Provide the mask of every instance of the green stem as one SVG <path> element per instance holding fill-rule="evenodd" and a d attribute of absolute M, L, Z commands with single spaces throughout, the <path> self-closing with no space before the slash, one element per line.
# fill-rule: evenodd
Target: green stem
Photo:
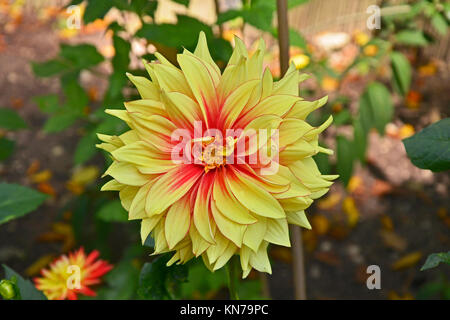
<path fill-rule="evenodd" d="M 228 284 L 230 299 L 233 300 L 239 300 L 238 292 L 237 291 L 237 287 L 239 278 L 239 263 L 238 256 L 233 256 L 230 260 L 228 265 L 227 266 Z"/>

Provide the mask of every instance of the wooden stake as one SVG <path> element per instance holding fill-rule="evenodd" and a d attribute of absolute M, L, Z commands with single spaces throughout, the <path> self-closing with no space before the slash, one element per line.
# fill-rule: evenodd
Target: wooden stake
<path fill-rule="evenodd" d="M 290 229 L 292 249 L 293 259 L 293 278 L 295 291 L 294 294 L 296 300 L 306 300 L 306 286 L 304 264 L 303 243 L 302 245 L 301 231 L 300 227 L 292 225 L 291 224 Z M 289 67 L 289 33 L 287 0 L 277 0 L 277 13 L 278 35 L 280 54 L 280 76 L 283 76 Z"/>
<path fill-rule="evenodd" d="M 287 0 L 277 0 L 277 14 L 278 34 L 278 38 L 280 54 L 280 76 L 284 75 L 287 70 L 289 66 L 289 32 L 287 12 Z"/>

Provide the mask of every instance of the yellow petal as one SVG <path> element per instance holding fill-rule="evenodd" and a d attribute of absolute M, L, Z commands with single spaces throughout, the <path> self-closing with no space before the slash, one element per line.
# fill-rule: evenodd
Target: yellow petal
<path fill-rule="evenodd" d="M 145 116 L 136 114 L 132 114 L 131 116 L 134 128 L 138 134 L 141 139 L 150 144 L 154 146 L 163 152 L 169 152 L 172 150 L 171 135 L 177 128 L 171 121 L 164 117 L 157 115 L 149 116 Z"/>
<path fill-rule="evenodd" d="M 309 142 L 303 139 L 299 139 L 294 143 L 288 146 L 283 150 L 279 154 L 280 163 L 283 165 L 287 165 L 291 163 L 307 157 L 311 157 L 319 152 L 319 148 L 316 141 Z"/>
<path fill-rule="evenodd" d="M 313 158 L 305 158 L 303 159 L 289 164 L 289 168 L 292 172 L 302 183 L 313 191 L 317 191 L 323 188 L 329 188 L 333 183 L 327 180 L 322 177 L 315 163 Z"/>
<path fill-rule="evenodd" d="M 230 259 L 233 256 L 237 249 L 237 247 L 230 241 L 226 249 L 223 253 L 223 254 L 219 256 L 214 266 L 213 270 L 217 270 L 224 266 Z"/>
<path fill-rule="evenodd" d="M 202 60 L 195 56 L 186 54 L 178 54 L 177 59 L 189 85 L 199 105 L 201 106 L 203 115 L 206 120 L 208 126 L 209 115 L 215 112 L 217 101 L 216 92 L 213 79 Z"/>
<path fill-rule="evenodd" d="M 119 192 L 119 196 L 121 201 L 122 206 L 127 210 L 129 210 L 133 200 L 137 193 L 139 189 L 138 187 L 130 186 L 126 186 Z"/>
<path fill-rule="evenodd" d="M 290 224 L 294 224 L 307 229 L 312 229 L 312 228 L 306 216 L 304 210 L 297 212 L 288 212 L 287 215 L 287 220 Z"/>
<path fill-rule="evenodd" d="M 236 174 L 228 174 L 227 171 L 226 179 L 227 183 L 234 195 L 239 201 L 243 205 L 256 214 L 267 217 L 276 218 L 281 218 L 286 216 L 282 208 L 276 199 L 269 193 L 248 179 L 243 177 L 240 177 Z"/>
<path fill-rule="evenodd" d="M 172 169 L 155 180 L 151 188 L 146 201 L 145 210 L 149 216 L 162 213 L 166 209 L 175 202 L 182 198 L 191 188 L 204 171 L 194 166 L 186 165 L 188 166 L 180 166 Z"/>
<path fill-rule="evenodd" d="M 273 95 L 278 94 L 298 95 L 299 87 L 299 80 L 298 76 L 299 74 L 297 70 L 296 70 L 294 65 L 294 70 L 290 71 L 288 69 L 288 71 L 284 77 L 279 81 L 275 83 L 273 89 L 272 93 Z"/>
<path fill-rule="evenodd" d="M 123 143 L 124 144 L 130 144 L 139 141 L 139 137 L 135 131 L 134 130 L 130 130 L 126 132 L 119 136 L 119 138 Z"/>
<path fill-rule="evenodd" d="M 329 96 L 327 96 L 315 101 L 298 101 L 286 115 L 285 117 L 295 118 L 303 120 L 305 120 L 308 115 L 313 111 L 321 107 L 327 103 L 328 97 Z"/>
<path fill-rule="evenodd" d="M 146 185 L 142 186 L 136 194 L 133 200 L 129 209 L 129 220 L 142 219 L 149 217 L 145 211 L 145 203 L 149 192 L 152 185 L 151 183 L 147 183 Z"/>
<path fill-rule="evenodd" d="M 113 157 L 118 161 L 130 163 L 134 165 L 138 168 L 141 173 L 148 174 L 153 174 L 164 173 L 177 165 L 170 159 L 161 159 L 168 156 L 162 153 L 161 153 L 153 146 L 146 143 L 142 141 L 139 141 L 120 148 L 112 152 Z"/>
<path fill-rule="evenodd" d="M 193 98 L 194 96 L 190 88 L 185 76 L 182 71 L 177 68 L 168 66 L 163 64 L 153 64 L 153 71 L 158 80 L 159 85 L 161 89 L 167 92 L 171 92 L 173 91 L 182 93 L 189 96 L 189 97 Z"/>
<path fill-rule="evenodd" d="M 264 39 L 260 38 L 258 46 L 258 48 L 250 58 L 248 61 L 248 75 L 249 79 L 261 79 L 263 67 L 263 62 L 265 51 L 265 44 Z"/>
<path fill-rule="evenodd" d="M 146 99 L 159 100 L 159 91 L 158 87 L 145 77 L 135 76 L 127 72 L 127 76 L 130 80 L 136 87 L 138 91 L 142 98 L 142 99 Z"/>
<path fill-rule="evenodd" d="M 137 114 L 145 116 L 149 116 L 158 115 L 165 117 L 167 117 L 167 113 L 165 112 L 164 105 L 161 101 L 146 99 L 140 99 L 142 100 L 137 100 L 124 103 L 125 107 L 130 114 Z"/>
<path fill-rule="evenodd" d="M 294 105 L 300 98 L 296 96 L 286 95 L 272 95 L 264 99 L 263 99 L 236 122 L 238 127 L 248 123 L 259 116 L 264 115 L 276 115 L 281 117 L 287 113 Z"/>
<path fill-rule="evenodd" d="M 268 243 L 266 242 L 262 242 L 257 253 L 250 253 L 250 255 L 249 264 L 255 269 L 261 272 L 265 272 L 270 274 L 273 272 L 272 271 L 269 259 L 267 253 L 267 249 Z"/>
<path fill-rule="evenodd" d="M 283 246 L 290 247 L 289 230 L 287 221 L 284 217 L 283 219 L 267 219 L 267 229 L 264 238 L 266 241 Z"/>
<path fill-rule="evenodd" d="M 214 182 L 213 193 L 213 197 L 215 201 L 215 204 L 219 210 L 227 218 L 237 223 L 242 224 L 250 224 L 254 223 L 258 221 L 255 217 L 250 214 L 248 209 L 239 202 L 232 193 L 225 181 L 224 182 L 223 177 L 218 174 Z"/>
<path fill-rule="evenodd" d="M 235 89 L 227 96 L 225 101 L 223 105 L 220 117 L 224 123 L 224 127 L 227 128 L 232 127 L 233 124 L 238 117 L 248 101 L 251 93 L 254 88 L 259 84 L 259 80 L 251 80 L 244 83 Z"/>
<path fill-rule="evenodd" d="M 165 227 L 165 235 L 170 250 L 183 239 L 188 233 L 191 220 L 191 211 L 189 197 L 185 196 L 185 197 L 178 201 L 173 204 L 168 211 L 166 216 Z"/>
<path fill-rule="evenodd" d="M 106 113 L 116 117 L 122 120 L 128 124 L 129 126 L 131 122 L 131 118 L 130 118 L 128 113 L 126 110 L 114 109 L 106 109 L 105 112 Z"/>
<path fill-rule="evenodd" d="M 102 134 L 97 134 L 98 139 L 104 142 L 112 145 L 118 148 L 119 147 L 123 146 L 124 144 L 121 139 L 117 136 L 113 136 Z"/>
<path fill-rule="evenodd" d="M 216 233 L 215 238 L 216 243 L 212 245 L 210 245 L 206 252 L 208 259 L 209 263 L 212 265 L 216 262 L 218 258 L 222 255 L 228 246 L 231 241 L 230 241 L 226 238 L 219 232 Z"/>
<path fill-rule="evenodd" d="M 155 245 L 153 254 L 157 254 L 166 252 L 168 251 L 168 247 L 166 239 L 164 229 L 165 231 L 165 221 L 166 220 L 162 219 L 160 221 L 155 227 L 153 231 L 153 236 L 155 241 Z"/>
<path fill-rule="evenodd" d="M 230 220 L 223 215 L 216 206 L 214 200 L 211 203 L 211 211 L 218 229 L 226 238 L 233 242 L 236 246 L 241 247 L 242 243 L 243 236 L 246 229 L 245 225 L 238 224 Z"/>
<path fill-rule="evenodd" d="M 107 170 L 104 175 L 109 175 L 122 184 L 133 186 L 141 186 L 145 184 L 149 181 L 151 177 L 147 175 L 142 174 L 132 165 L 128 163 L 120 162 L 114 162 Z"/>
<path fill-rule="evenodd" d="M 194 122 L 202 119 L 202 112 L 200 106 L 192 99 L 186 95 L 178 92 L 162 92 L 162 98 L 165 104 L 166 111 L 173 122 L 177 124 L 183 128 L 189 128 L 192 130 L 194 126 Z"/>
<path fill-rule="evenodd" d="M 102 186 L 101 191 L 119 191 L 123 189 L 126 186 L 122 184 L 113 179 L 109 181 Z"/>
<path fill-rule="evenodd" d="M 266 68 L 263 75 L 261 93 L 261 99 L 264 99 L 270 95 L 273 89 L 273 78 L 269 68 Z"/>
<path fill-rule="evenodd" d="M 241 57 L 236 64 L 228 64 L 224 71 L 222 76 L 221 81 L 218 87 L 217 92 L 220 101 L 226 97 L 236 88 L 248 80 L 247 58 Z"/>
<path fill-rule="evenodd" d="M 262 217 L 260 217 L 257 223 L 247 226 L 247 228 L 244 234 L 243 243 L 244 244 L 250 248 L 255 252 L 257 252 L 258 248 L 259 248 L 261 243 L 263 240 L 267 230 L 267 219 Z"/>
<path fill-rule="evenodd" d="M 235 42 L 235 47 L 229 61 L 229 65 L 234 65 L 238 63 L 241 59 L 242 58 L 248 58 L 248 53 L 246 47 L 244 43 L 239 37 L 235 36 L 234 38 Z"/>
<path fill-rule="evenodd" d="M 202 30 L 199 35 L 198 43 L 194 52 L 194 54 L 207 63 L 208 63 L 213 70 L 219 78 L 221 73 L 220 70 L 212 58 L 209 51 L 205 34 Z"/>
<path fill-rule="evenodd" d="M 144 244 L 147 238 L 150 233 L 155 227 L 162 217 L 162 215 L 156 215 L 151 217 L 143 219 L 142 218 L 141 225 L 141 238 L 142 244 Z"/>
<path fill-rule="evenodd" d="M 245 274 L 245 271 L 251 269 L 251 267 L 249 267 L 249 263 L 251 251 L 251 249 L 245 245 L 243 245 L 240 250 L 239 252 L 240 256 L 240 260 L 242 269 L 244 272 Z M 245 278 L 244 275 L 243 278 Z"/>
<path fill-rule="evenodd" d="M 288 145 L 293 143 L 304 136 L 308 132 L 314 128 L 303 120 L 292 118 L 287 118 L 282 121 L 279 128 L 279 148 L 282 149 Z"/>
<path fill-rule="evenodd" d="M 214 174 L 210 172 L 203 177 L 198 188 L 197 195 L 195 200 L 194 211 L 194 223 L 196 228 L 205 241 L 213 244 L 215 242 L 210 220 L 211 220 L 210 213 L 211 188 L 211 184 L 213 183 Z"/>
<path fill-rule="evenodd" d="M 312 204 L 313 200 L 312 200 L 308 197 L 293 197 L 295 198 L 281 199 L 278 201 L 286 212 L 296 212 L 301 211 L 306 209 Z"/>
<path fill-rule="evenodd" d="M 305 134 L 304 138 L 309 141 L 313 140 L 314 139 L 318 139 L 318 135 L 321 133 L 330 126 L 333 121 L 333 116 L 330 115 L 330 116 L 323 124 L 318 127 L 314 128 Z"/>
<path fill-rule="evenodd" d="M 197 257 L 204 253 L 211 245 L 211 244 L 204 240 L 202 236 L 200 235 L 195 226 L 196 225 L 192 223 L 189 230 L 189 234 L 192 244 L 192 250 L 195 256 Z"/>

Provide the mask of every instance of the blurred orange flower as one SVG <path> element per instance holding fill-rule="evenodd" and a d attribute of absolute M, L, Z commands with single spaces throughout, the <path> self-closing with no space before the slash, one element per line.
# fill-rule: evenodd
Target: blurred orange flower
<path fill-rule="evenodd" d="M 322 80 L 322 89 L 324 89 L 326 91 L 334 91 L 338 88 L 339 84 L 339 80 L 336 79 L 328 76 L 325 76 Z"/>
<path fill-rule="evenodd" d="M 50 268 L 41 270 L 42 277 L 33 279 L 38 290 L 42 290 L 49 300 L 77 300 L 77 294 L 82 294 L 88 296 L 96 296 L 96 292 L 91 289 L 90 286 L 100 283 L 100 278 L 112 269 L 112 265 L 103 260 L 97 260 L 99 253 L 97 250 L 92 251 L 87 257 L 82 247 L 78 251 L 62 256 L 50 264 Z"/>
<path fill-rule="evenodd" d="M 378 47 L 375 45 L 367 45 L 363 50 L 363 51 L 366 56 L 371 56 L 369 57 L 375 56 L 378 52 Z"/>
<path fill-rule="evenodd" d="M 422 96 L 419 92 L 411 90 L 411 91 L 408 92 L 406 99 L 406 106 L 411 109 L 418 109 L 420 105 L 421 99 L 422 101 Z"/>

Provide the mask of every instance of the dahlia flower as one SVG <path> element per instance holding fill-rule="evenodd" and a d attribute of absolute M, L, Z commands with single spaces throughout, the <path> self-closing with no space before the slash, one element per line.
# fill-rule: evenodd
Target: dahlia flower
<path fill-rule="evenodd" d="M 105 261 L 98 259 L 99 253 L 97 250 L 92 251 L 87 257 L 82 247 L 79 250 L 67 255 L 63 255 L 49 265 L 49 269 L 42 269 L 41 272 L 42 277 L 38 277 L 34 279 L 35 284 L 37 289 L 42 291 L 49 300 L 77 300 L 77 294 L 82 294 L 88 296 L 96 296 L 96 293 L 89 287 L 101 282 L 100 278 L 112 269 L 112 266 Z"/>
<path fill-rule="evenodd" d="M 97 146 L 111 154 L 113 162 L 105 174 L 114 178 L 103 186 L 102 190 L 118 191 L 123 206 L 129 213 L 129 219 L 141 220 L 141 236 L 143 243 L 150 234 L 155 240 L 154 254 L 175 252 L 168 264 L 184 263 L 192 258 L 201 256 L 206 266 L 213 271 L 225 265 L 233 255 L 239 255 L 244 277 L 254 268 L 258 271 L 272 273 L 266 249 L 270 243 L 290 247 L 288 223 L 310 228 L 304 211 L 317 198 L 325 194 L 337 176 L 321 175 L 312 157 L 319 152 L 333 153 L 318 145 L 318 135 L 332 123 L 332 117 L 319 127 L 312 127 L 305 120 L 309 113 L 326 103 L 326 98 L 310 102 L 298 97 L 298 84 L 306 77 L 299 75 L 293 63 L 282 79 L 275 83 L 268 67 L 263 71 L 264 41 L 260 40 L 258 49 L 250 57 L 241 39 L 235 38 L 236 45 L 228 64 L 222 73 L 210 56 L 205 35 L 201 33 L 194 53 L 187 50 L 177 56 L 180 69 L 156 52 L 157 61 L 144 64 L 152 80 L 128 74 L 129 79 L 137 87 L 142 99 L 125 103 L 126 110 L 105 110 L 126 122 L 130 130 L 119 136 L 97 135 L 102 142 Z"/>

